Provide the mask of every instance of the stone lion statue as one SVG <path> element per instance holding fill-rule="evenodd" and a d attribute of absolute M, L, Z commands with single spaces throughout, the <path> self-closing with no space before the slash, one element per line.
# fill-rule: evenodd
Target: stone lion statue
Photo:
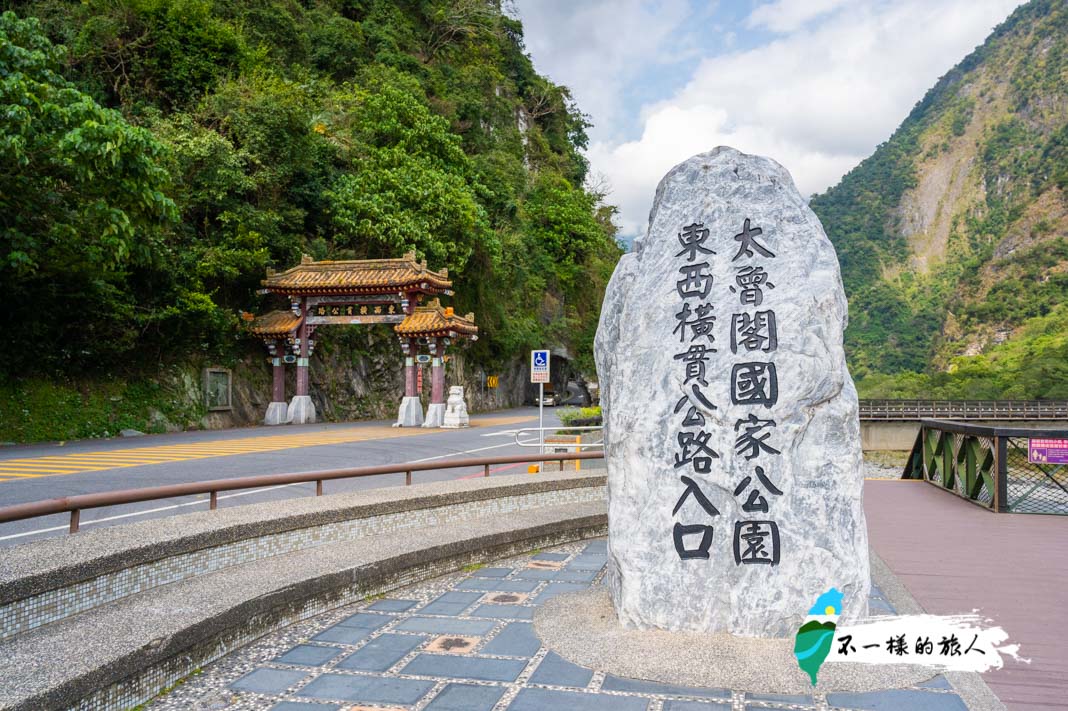
<path fill-rule="evenodd" d="M 457 428 L 469 426 L 469 418 L 466 405 L 463 396 L 463 387 L 459 386 L 452 386 L 449 390 L 449 395 L 447 401 L 447 406 L 442 426 L 446 428 Z"/>

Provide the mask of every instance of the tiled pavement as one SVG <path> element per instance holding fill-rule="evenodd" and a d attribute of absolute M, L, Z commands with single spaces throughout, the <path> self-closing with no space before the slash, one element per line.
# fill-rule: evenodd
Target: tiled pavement
<path fill-rule="evenodd" d="M 745 711 L 756 709 L 847 709 L 885 711 L 959 711 L 967 707 L 943 676 L 915 688 L 872 693 L 839 693 L 792 696 L 751 694 L 723 689 L 688 688 L 621 678 L 572 664 L 540 645 L 530 622 L 536 607 L 555 595 L 600 584 L 605 563 L 605 540 L 569 545 L 439 579 L 398 591 L 389 598 L 365 601 L 294 625 L 224 658 L 150 705 L 152 710 L 205 709 L 295 711 L 388 710 L 443 711 Z M 890 614 L 894 610 L 878 588 L 873 587 L 872 614 Z"/>

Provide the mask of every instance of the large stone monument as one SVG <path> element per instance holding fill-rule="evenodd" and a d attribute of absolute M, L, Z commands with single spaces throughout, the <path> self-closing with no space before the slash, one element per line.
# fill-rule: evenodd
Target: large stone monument
<path fill-rule="evenodd" d="M 646 236 L 618 264 L 605 296 L 595 347 L 604 410 L 609 489 L 609 585 L 619 619 L 626 627 L 718 632 L 764 637 L 792 637 L 818 595 L 833 587 L 844 593 L 843 622 L 866 614 L 870 581 L 866 525 L 862 505 L 862 474 L 857 395 L 846 366 L 842 344 L 847 309 L 836 252 L 786 170 L 773 161 L 722 147 L 692 158 L 671 170 L 658 186 Z"/>

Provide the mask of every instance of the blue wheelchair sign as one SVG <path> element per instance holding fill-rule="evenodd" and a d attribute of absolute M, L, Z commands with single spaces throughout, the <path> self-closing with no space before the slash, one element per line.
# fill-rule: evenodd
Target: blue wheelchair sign
<path fill-rule="evenodd" d="M 550 355 L 548 350 L 535 350 L 531 352 L 531 383 L 541 383 L 550 382 Z"/>

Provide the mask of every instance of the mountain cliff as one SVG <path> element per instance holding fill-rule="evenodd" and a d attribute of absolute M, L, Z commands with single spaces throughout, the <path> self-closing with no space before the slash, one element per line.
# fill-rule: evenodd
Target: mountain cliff
<path fill-rule="evenodd" d="M 984 43 L 949 72 L 923 97 L 890 139 L 828 191 L 811 202 L 839 253 L 851 308 L 846 350 L 862 397 L 1068 398 L 1068 5 L 1061 0 L 1034 0 L 1018 8 Z"/>

